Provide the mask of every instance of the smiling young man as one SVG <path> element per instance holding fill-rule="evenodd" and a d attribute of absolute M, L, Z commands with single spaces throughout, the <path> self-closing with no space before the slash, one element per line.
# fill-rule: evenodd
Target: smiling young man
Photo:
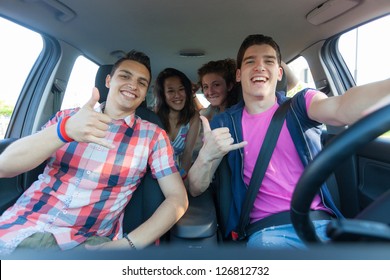
<path fill-rule="evenodd" d="M 236 231 L 247 190 L 259 152 L 274 113 L 287 99 L 284 95 L 276 92 L 276 84 L 282 77 L 281 56 L 279 47 L 271 37 L 257 34 L 246 37 L 238 51 L 236 79 L 241 83 L 243 94 L 243 101 L 217 116 L 209 123 L 206 118 L 201 117 L 204 129 L 204 143 L 195 162 L 189 172 L 190 192 L 194 195 L 199 195 L 208 188 L 215 172 L 224 156 L 227 155 L 229 167 L 232 172 L 230 187 L 233 195 L 225 237 Z M 299 92 L 291 99 L 284 123 L 250 214 L 250 224 L 253 225 L 267 218 L 272 226 L 261 227 L 248 238 L 247 246 L 261 248 L 301 248 L 305 245 L 297 236 L 289 219 L 279 222 L 271 219 L 276 214 L 289 211 L 292 196 L 295 186 L 305 167 L 321 149 L 320 135 L 322 123 L 333 125 L 342 125 L 351 124 L 362 116 L 363 111 L 390 93 L 390 79 L 349 89 L 346 93 L 340 96 L 328 98 L 325 94 L 314 89 L 305 89 Z M 320 238 L 326 239 L 325 229 L 329 220 L 324 218 L 327 214 L 340 217 L 340 213 L 334 205 L 325 184 L 313 201 L 311 209 L 319 213 L 326 213 L 313 222 Z"/>
<path fill-rule="evenodd" d="M 47 165 L 43 173 L 33 185 L 27 189 L 13 206 L 4 212 L 0 219 L 0 254 L 7 254 L 18 248 L 40 248 L 55 247 L 64 250 L 73 248 L 83 244 L 99 245 L 104 248 L 142 248 L 152 243 L 171 228 L 185 212 L 188 206 L 187 196 L 183 183 L 175 165 L 172 146 L 165 132 L 156 125 L 140 119 L 135 115 L 135 111 L 145 98 L 151 80 L 150 59 L 142 52 L 132 51 L 115 63 L 111 73 L 106 79 L 106 85 L 109 89 L 107 101 L 95 109 L 94 107 L 99 98 L 99 93 L 95 87 L 91 99 L 81 108 L 70 109 L 58 112 L 44 127 L 40 132 L 14 142 L 0 156 L 0 177 L 11 177 L 34 168 L 47 159 Z M 148 165 L 157 180 L 165 197 L 164 201 L 149 219 L 130 233 L 123 235 L 122 230 L 123 211 L 146 172 Z"/>

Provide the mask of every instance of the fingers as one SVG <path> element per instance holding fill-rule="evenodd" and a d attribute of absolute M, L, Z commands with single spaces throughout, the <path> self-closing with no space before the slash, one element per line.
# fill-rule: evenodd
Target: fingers
<path fill-rule="evenodd" d="M 82 131 L 84 133 L 80 136 L 83 142 L 91 142 L 105 147 L 111 149 L 115 147 L 114 145 L 110 143 L 105 139 L 108 131 L 111 120 L 107 115 L 95 112 L 91 112 L 91 115 L 87 118 L 84 119 L 85 121 Z"/>
<path fill-rule="evenodd" d="M 246 141 L 242 141 L 242 142 L 235 144 L 230 145 L 229 147 L 229 151 L 236 150 L 244 147 L 249 143 Z"/>
<path fill-rule="evenodd" d="M 112 120 L 108 115 L 100 113 L 94 112 L 94 117 L 96 121 L 94 124 L 96 126 L 102 129 L 106 130 L 108 129 L 108 125 L 110 124 Z"/>
<path fill-rule="evenodd" d="M 200 116 L 200 118 L 202 122 L 204 132 L 210 132 L 211 130 L 209 122 L 207 118 L 203 116 Z"/>
<path fill-rule="evenodd" d="M 108 116 L 108 118 L 104 118 L 101 116 L 105 116 L 107 115 L 99 114 L 98 114 L 95 121 L 93 123 L 93 127 L 98 130 L 106 132 L 109 128 L 109 123 L 110 125 L 111 120 Z"/>
<path fill-rule="evenodd" d="M 211 146 L 213 146 L 213 149 L 217 149 L 225 153 L 229 152 L 230 151 L 242 148 L 246 146 L 248 142 L 244 141 L 239 143 L 233 144 L 234 140 L 231 135 L 228 128 L 226 127 L 222 127 L 211 130 L 211 128 L 209 122 L 207 118 L 203 116 L 199 116 L 202 122 L 204 133 L 209 132 L 211 131 L 210 136 L 206 137 Z M 208 139 L 211 138 L 213 139 Z"/>
<path fill-rule="evenodd" d="M 90 137 L 93 139 L 91 139 L 93 143 L 100 145 L 109 149 L 111 149 L 115 148 L 115 145 L 114 145 L 103 138 L 99 137 Z"/>
<path fill-rule="evenodd" d="M 201 152 L 203 157 L 206 161 L 210 161 L 221 158 L 229 152 L 235 150 L 239 149 L 247 145 L 246 141 L 234 144 L 234 140 L 230 133 L 229 129 L 226 127 L 221 127 L 215 129 L 208 133 L 204 135 L 204 143 L 202 148 L 200 152 Z M 205 122 L 206 125 L 205 128 L 209 128 L 208 123 L 209 122 Z"/>
<path fill-rule="evenodd" d="M 205 139 L 207 139 L 209 143 L 210 141 L 211 146 L 215 146 L 220 148 L 223 147 L 230 145 L 234 143 L 234 140 L 231 135 L 228 128 L 224 127 L 221 128 L 217 128 L 213 130 L 208 134 L 210 135 L 205 135 Z"/>
<path fill-rule="evenodd" d="M 212 131 L 217 133 L 213 135 L 214 139 L 214 143 L 211 145 L 215 147 L 214 148 L 219 150 L 225 154 L 230 151 L 236 150 L 244 147 L 247 145 L 247 141 L 243 141 L 239 143 L 233 144 L 234 140 L 229 132 L 230 131 L 222 131 L 222 127 L 220 131 Z"/>
<path fill-rule="evenodd" d="M 66 130 L 69 136 L 76 141 L 81 142 L 91 143 L 95 143 L 103 146 L 110 149 L 114 148 L 114 145 L 108 142 L 105 138 L 110 124 L 112 120 L 108 115 L 97 112 L 94 108 L 99 99 L 99 92 L 97 88 L 93 88 L 92 95 L 88 102 L 74 115 L 71 117 L 67 123 Z"/>

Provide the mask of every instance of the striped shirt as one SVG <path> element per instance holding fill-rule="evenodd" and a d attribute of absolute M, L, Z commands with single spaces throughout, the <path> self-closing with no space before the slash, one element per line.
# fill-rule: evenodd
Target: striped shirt
<path fill-rule="evenodd" d="M 90 236 L 106 236 L 113 240 L 122 238 L 122 230 L 123 210 L 131 198 L 146 170 L 149 165 L 153 176 L 158 179 L 171 174 L 177 171 L 173 156 L 173 150 L 166 132 L 154 124 L 140 119 L 133 114 L 124 119 L 113 120 L 105 139 L 115 144 L 116 149 L 108 149 L 97 144 L 72 142 L 64 145 L 49 158 L 43 173 L 22 195 L 14 205 L 4 212 L 0 219 L 0 253 L 5 254 L 12 252 L 24 239 L 37 232 L 48 232 L 53 234 L 60 248 L 64 250 L 73 248 L 86 240 Z M 44 127 L 57 124 L 58 120 L 65 116 L 74 114 L 80 109 L 71 109 L 58 112 Z M 96 111 L 102 111 L 99 106 Z"/>
<path fill-rule="evenodd" d="M 179 167 L 181 167 L 181 163 L 180 158 L 182 155 L 185 149 L 186 142 L 188 133 L 190 128 L 190 122 L 188 122 L 188 123 L 184 125 L 184 124 L 180 126 L 179 130 L 176 137 L 172 142 L 171 140 L 171 144 L 174 150 L 174 157 L 176 162 Z"/>

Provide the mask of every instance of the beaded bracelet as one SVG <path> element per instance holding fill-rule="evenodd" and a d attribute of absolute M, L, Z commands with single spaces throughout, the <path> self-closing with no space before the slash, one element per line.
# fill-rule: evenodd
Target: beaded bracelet
<path fill-rule="evenodd" d="M 131 248 L 136 250 L 137 249 L 134 244 L 128 236 L 128 234 L 125 234 L 124 237 L 128 242 Z"/>
<path fill-rule="evenodd" d="M 57 127 L 57 134 L 59 138 L 62 142 L 67 143 L 74 141 L 74 139 L 70 138 L 67 134 L 65 128 L 66 123 L 70 117 L 71 116 L 67 116 L 59 120 Z"/>

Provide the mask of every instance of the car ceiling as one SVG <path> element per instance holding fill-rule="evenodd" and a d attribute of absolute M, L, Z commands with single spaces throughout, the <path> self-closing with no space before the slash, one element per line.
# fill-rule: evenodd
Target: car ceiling
<path fill-rule="evenodd" d="M 164 67 L 174 67 L 183 71 L 192 79 L 196 81 L 196 71 L 203 63 L 228 57 L 234 58 L 241 42 L 248 34 L 261 33 L 272 36 L 280 45 L 283 59 L 287 62 L 315 43 L 372 18 L 390 13 L 389 0 L 343 0 L 349 2 L 360 2 L 353 9 L 323 24 L 313 25 L 306 20 L 306 15 L 326 0 L 247 0 L 243 1 L 209 0 L 186 1 L 180 0 L 113 0 L 107 1 L 85 0 L 3 0 L 0 6 L 0 14 L 10 17 L 22 24 L 60 39 L 80 50 L 87 57 L 99 64 L 114 63 L 119 52 L 134 49 L 143 51 L 151 57 L 154 78 Z M 180 57 L 180 50 L 194 51 L 199 50 L 204 51 L 205 55 L 201 57 Z"/>

